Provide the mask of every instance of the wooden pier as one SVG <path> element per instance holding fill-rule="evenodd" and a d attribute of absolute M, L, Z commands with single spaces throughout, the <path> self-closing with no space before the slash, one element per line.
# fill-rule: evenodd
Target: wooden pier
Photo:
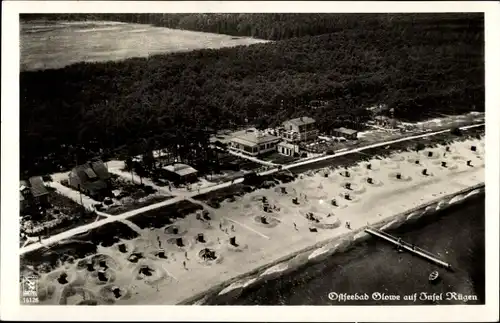
<path fill-rule="evenodd" d="M 413 245 L 407 243 L 391 235 L 379 230 L 372 228 L 366 228 L 365 232 L 382 239 L 391 243 L 409 252 L 419 256 L 428 260 L 432 262 L 449 270 L 453 270 L 450 264 L 446 262 L 441 260 L 435 255 L 425 250 Z"/>

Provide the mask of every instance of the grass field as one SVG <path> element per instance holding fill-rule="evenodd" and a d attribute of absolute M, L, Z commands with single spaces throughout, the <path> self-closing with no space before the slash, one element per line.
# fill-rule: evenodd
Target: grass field
<path fill-rule="evenodd" d="M 206 48 L 218 48 L 267 42 L 263 40 L 208 33 L 179 30 L 143 25 L 112 22 L 100 22 L 96 21 L 88 22 L 55 22 L 41 21 L 20 22 L 21 70 L 33 70 L 55 68 L 59 68 L 82 61 L 87 62 L 121 60 L 133 57 L 146 57 L 154 54 L 184 51 Z"/>

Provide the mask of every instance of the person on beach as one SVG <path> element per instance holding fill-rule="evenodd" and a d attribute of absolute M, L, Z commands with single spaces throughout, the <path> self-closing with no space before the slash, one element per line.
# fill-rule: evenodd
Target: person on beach
<path fill-rule="evenodd" d="M 233 224 L 231 227 L 231 231 L 233 231 L 234 233 L 235 229 Z"/>
<path fill-rule="evenodd" d="M 222 224 L 221 222 L 219 225 L 219 227 L 223 232 Z"/>
<path fill-rule="evenodd" d="M 186 250 L 185 254 L 185 258 L 188 259 L 188 254 Z"/>
<path fill-rule="evenodd" d="M 293 222 L 293 223 L 295 230 L 297 230 L 298 232 L 297 226 L 295 222 Z"/>
<path fill-rule="evenodd" d="M 217 237 L 217 240 L 220 245 L 220 239 L 221 238 Z"/>
<path fill-rule="evenodd" d="M 38 236 L 39 243 L 42 243 L 42 237 L 40 236 Z"/>
<path fill-rule="evenodd" d="M 186 265 L 186 261 L 183 261 L 183 266 L 186 270 L 187 269 Z"/>
<path fill-rule="evenodd" d="M 397 245 L 398 243 L 397 248 L 398 252 L 402 252 L 403 251 L 402 246 L 402 241 L 401 243 L 402 239 L 400 238 L 397 239 Z"/>

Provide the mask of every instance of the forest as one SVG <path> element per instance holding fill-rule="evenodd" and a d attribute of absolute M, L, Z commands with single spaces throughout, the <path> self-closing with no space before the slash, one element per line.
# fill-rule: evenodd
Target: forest
<path fill-rule="evenodd" d="M 399 15 L 390 23 L 381 24 L 376 28 L 368 28 L 357 25 L 321 35 L 297 37 L 270 43 L 219 49 L 210 49 L 101 63 L 78 63 L 61 69 L 24 72 L 20 73 L 20 115 L 21 169 L 22 173 L 44 173 L 57 170 L 56 166 L 69 167 L 82 160 L 91 152 L 110 156 L 119 151 L 132 155 L 158 148 L 168 148 L 187 161 L 201 168 L 206 167 L 210 152 L 207 146 L 209 135 L 217 130 L 237 127 L 248 123 L 266 127 L 296 116 L 307 115 L 317 119 L 321 131 L 328 132 L 336 126 L 353 126 L 368 119 L 367 107 L 377 104 L 384 104 L 394 109 L 396 118 L 412 120 L 443 114 L 456 114 L 472 110 L 484 111 L 484 36 L 482 15 L 453 15 L 447 19 L 414 19 L 412 15 Z M 307 102 L 320 99 L 328 101 L 327 105 L 312 109 Z"/>
<path fill-rule="evenodd" d="M 298 37 L 318 35 L 337 32 L 347 29 L 370 29 L 385 28 L 401 22 L 422 23 L 438 21 L 442 24 L 452 21 L 454 23 L 460 23 L 460 20 L 477 19 L 481 15 L 460 13 L 458 14 L 448 13 L 404 14 L 381 14 L 359 13 L 342 14 L 328 13 L 184 13 L 160 13 L 122 14 L 110 13 L 108 14 L 22 14 L 20 19 L 25 20 L 41 19 L 65 21 L 112 21 L 143 24 L 186 30 L 217 33 L 238 36 L 246 36 L 271 40 L 281 40 Z"/>

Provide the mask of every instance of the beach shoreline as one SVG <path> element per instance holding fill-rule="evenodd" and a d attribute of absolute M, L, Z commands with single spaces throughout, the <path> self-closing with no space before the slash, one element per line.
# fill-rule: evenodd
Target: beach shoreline
<path fill-rule="evenodd" d="M 268 280 L 274 279 L 289 274 L 306 266 L 323 260 L 326 258 L 345 251 L 354 245 L 370 237 L 368 234 L 364 234 L 364 227 L 354 231 L 343 234 L 307 247 L 300 251 L 294 252 L 271 263 L 267 264 L 213 287 L 210 289 L 188 298 L 175 305 L 203 305 L 204 300 L 217 295 L 232 285 L 236 285 L 245 286 L 242 288 L 236 286 L 222 294 L 240 294 L 246 288 L 263 283 Z M 420 219 L 427 216 L 433 216 L 437 210 L 436 207 L 440 205 L 439 210 L 444 210 L 456 203 L 460 203 L 465 202 L 468 198 L 485 191 L 485 183 L 480 183 L 472 186 L 436 199 L 398 214 L 383 219 L 379 222 L 373 224 L 369 227 L 380 229 L 389 224 L 391 225 L 383 229 L 394 229 Z M 293 267 L 287 266 L 285 270 L 276 272 L 260 279 L 257 278 L 263 273 L 270 268 L 290 263 L 295 258 L 306 258 L 314 249 L 325 249 L 325 251 L 316 257 L 300 262 Z M 457 202 L 449 203 L 450 201 L 459 196 L 463 196 Z M 335 244 L 337 247 L 324 248 L 331 244 Z M 249 281 L 254 280 L 249 284 L 245 285 L 245 281 Z M 407 216 L 414 214 L 411 218 Z"/>
<path fill-rule="evenodd" d="M 85 257 L 72 264 L 64 263 L 41 277 L 47 287 L 71 291 L 85 289 L 97 295 L 104 293 L 109 296 L 109 288 L 119 287 L 127 294 L 126 298 L 107 297 L 105 301 L 120 305 L 169 305 L 202 304 L 206 298 L 215 294 L 231 294 L 298 269 L 304 265 L 321 260 L 369 236 L 363 230 L 367 227 L 389 229 L 418 218 L 433 208 L 443 208 L 453 199 L 454 203 L 461 199 L 454 197 L 484 186 L 483 144 L 477 138 L 453 143 L 446 151 L 443 146 L 430 148 L 425 151 L 403 151 L 384 158 L 376 156 L 369 161 L 362 161 L 349 168 L 328 167 L 300 174 L 293 182 L 281 183 L 271 188 L 262 188 L 224 202 L 216 210 L 200 200 L 189 199 L 185 202 L 197 204 L 210 214 L 212 225 L 199 220 L 194 213 L 176 219 L 174 223 L 142 227 L 135 230 L 140 237 L 122 241 L 121 245 L 127 245 L 126 250 L 119 250 L 118 245 L 104 246 L 97 244 L 97 254 Z M 84 263 L 96 257 L 105 257 L 111 266 L 112 280 L 104 282 L 88 280 L 92 272 L 84 269 Z M 210 263 L 202 260 L 201 252 L 208 248 L 217 253 L 217 261 Z M 59 285 L 53 278 L 64 272 L 75 278 L 67 285 Z M 57 294 L 43 300 L 44 304 L 55 303 L 66 304 L 66 300 L 56 300 Z M 142 267 L 153 268 L 153 276 L 141 274 Z M 167 228 L 173 224 L 180 230 L 175 235 L 169 234 Z M 167 257 L 159 258 L 157 254 L 159 241 Z M 151 219 L 168 217 L 167 213 L 156 212 Z M 130 257 L 139 252 L 141 259 L 132 261 Z M 175 245 L 180 236 L 185 242 L 184 246 Z M 195 239 L 201 233 L 206 240 L 200 243 Z M 236 248 L 228 239 L 236 236 Z M 129 226 L 140 219 L 129 218 Z M 260 222 L 264 216 L 268 222 Z M 307 217 L 314 214 L 315 220 Z M 266 212 L 263 202 L 268 204 Z"/>

